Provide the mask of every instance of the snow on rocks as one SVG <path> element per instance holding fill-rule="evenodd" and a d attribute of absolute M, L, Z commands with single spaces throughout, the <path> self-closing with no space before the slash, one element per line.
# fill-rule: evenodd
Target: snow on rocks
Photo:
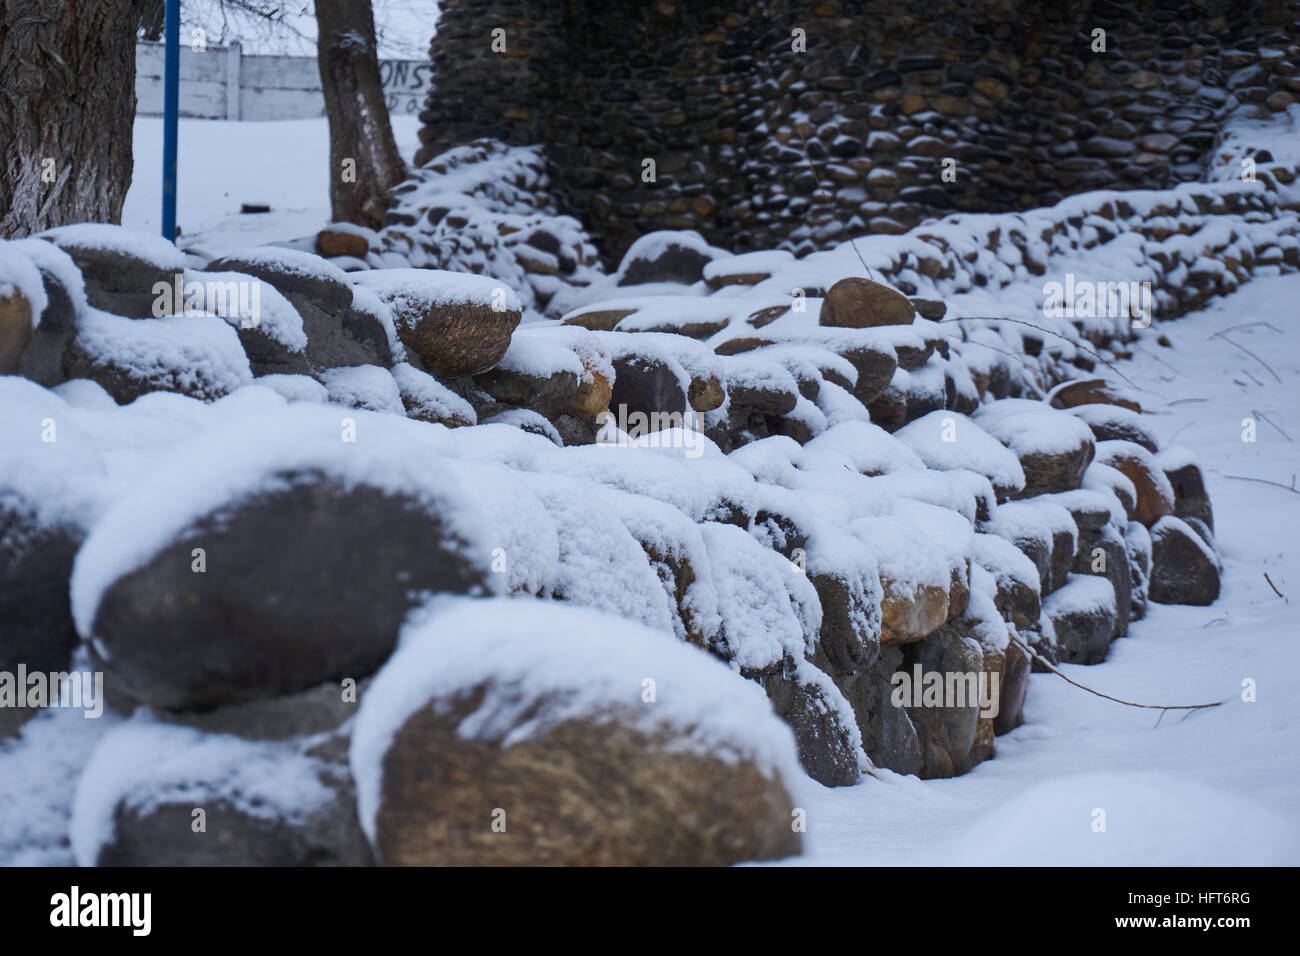
<path fill-rule="evenodd" d="M 402 615 L 427 592 L 487 592 L 487 555 L 472 502 L 455 478 L 439 467 L 439 458 L 409 439 L 406 420 L 354 411 L 352 422 L 321 406 L 293 405 L 275 414 L 243 419 L 204 433 L 195 445 L 178 450 L 174 464 L 148 476 L 109 509 L 80 550 L 72 578 L 73 610 L 82 637 L 90 642 L 122 693 L 160 708 L 183 710 L 292 691 L 329 679 L 360 678 L 373 671 L 391 651 Z"/>
<path fill-rule="evenodd" d="M 330 752 L 342 750 L 327 739 L 252 741 L 228 734 L 208 733 L 138 715 L 113 729 L 97 745 L 78 784 L 71 822 L 71 842 L 77 863 L 83 866 L 273 866 L 368 865 L 371 861 L 369 846 L 357 822 L 352 783 L 344 763 Z M 202 808 L 204 828 L 197 837 L 193 828 L 195 808 Z"/>
<path fill-rule="evenodd" d="M 207 401 L 227 395 L 253 379 L 249 363 L 235 330 L 222 319 L 211 315 L 166 316 L 158 319 L 136 320 L 90 309 L 79 319 L 76 336 L 64 360 L 71 377 L 93 379 L 120 403 L 128 403 L 145 394 L 161 390 L 177 392 Z"/>
<path fill-rule="evenodd" d="M 405 413 L 405 407 L 402 394 L 393 376 L 386 369 L 371 365 L 362 365 L 329 369 L 322 373 L 323 384 L 326 388 L 328 401 L 339 406 L 378 412 Z"/>
<path fill-rule="evenodd" d="M 82 223 L 55 228 L 40 234 L 40 238 L 50 241 L 70 256 L 83 277 L 86 298 L 91 306 L 113 314 L 140 319 L 157 316 L 158 287 L 173 287 L 177 275 L 183 275 L 188 263 L 187 257 L 171 243 L 157 235 L 106 224 Z"/>
<path fill-rule="evenodd" d="M 415 617 L 404 632 L 400 647 L 363 696 L 350 751 L 360 819 L 380 862 L 387 864 L 724 864 L 797 855 L 800 841 L 790 824 L 797 768 L 790 732 L 775 718 L 762 693 L 699 650 L 620 618 L 579 607 L 499 599 L 493 601 L 441 600 Z M 480 823 L 503 813 L 507 840 Z"/>
<path fill-rule="evenodd" d="M 1019 460 L 1024 473 L 1025 486 L 1016 496 L 1028 498 L 1039 494 L 1072 490 L 1079 487 L 1084 472 L 1094 457 L 1095 441 L 1089 428 L 1075 417 L 1055 410 L 1044 403 L 1020 399 L 1010 399 L 982 406 L 974 416 L 974 421 L 1013 452 Z"/>
<path fill-rule="evenodd" d="M 1006 242 L 1003 217 L 963 217 L 860 243 L 877 283 L 848 248 L 796 258 L 779 251 L 731 257 L 686 234 L 646 236 L 615 275 L 599 276 L 579 227 L 524 201 L 542 169 L 524 152 L 479 145 L 414 179 L 385 230 L 372 236 L 340 228 L 332 263 L 296 248 L 265 247 L 206 264 L 106 228 L 0 246 L 30 311 L 16 371 L 57 391 L 0 380 L 8 446 L 20 452 L 0 475 L 0 586 L 40 596 L 41 633 L 18 656 L 57 663 L 85 653 L 113 679 L 115 708 L 150 704 L 155 719 L 195 723 L 194 733 L 158 732 L 159 776 L 122 757 L 130 779 L 90 800 L 87 859 L 184 861 L 185 847 L 164 837 L 182 777 L 223 801 L 222 827 L 261 827 L 238 801 L 308 755 L 303 739 L 272 750 L 229 745 L 194 709 L 284 708 L 300 694 L 376 672 L 420 684 L 399 715 L 389 694 L 365 696 L 354 757 L 365 821 L 382 860 L 504 852 L 427 816 L 431 794 L 417 772 L 434 753 L 509 786 L 538 787 L 534 761 L 605 754 L 643 788 L 638 762 L 688 754 L 701 765 L 667 771 L 676 799 L 698 800 L 697 781 L 716 791 L 719 827 L 782 826 L 782 845 L 750 828 L 744 852 L 718 855 L 711 836 L 682 830 L 683 859 L 729 860 L 788 854 L 790 755 L 819 783 L 851 786 L 870 765 L 932 777 L 966 772 L 1023 719 L 1028 640 L 1050 659 L 1096 662 L 1150 599 L 1205 603 L 1218 594 L 1218 563 L 1204 478 L 1188 454 L 1159 448 L 1141 406 L 1104 371 L 1140 333 L 1128 319 L 1046 316 L 1026 263 L 1139 268 L 1168 316 L 1241 280 L 1223 256 L 1254 263 L 1273 245 L 1289 269 L 1300 247 L 1270 221 L 1165 234 L 1154 216 L 1092 216 L 1088 200 L 1025 213 Z M 640 724 L 643 673 L 623 692 L 624 663 L 653 642 L 700 665 L 712 713 L 661 709 L 662 723 Z M 263 342 L 243 327 L 246 309 L 201 301 L 215 316 L 141 314 L 149 271 L 260 290 Z M 919 672 L 1000 675 L 1000 714 L 948 702 L 934 708 L 891 701 L 895 675 Z M 250 852 L 353 860 L 355 834 L 305 838 L 292 801 Z M 620 832 L 575 765 L 559 792 L 578 795 L 569 821 L 615 847 Z M 202 753 L 235 753 L 268 776 L 241 781 L 187 771 Z M 446 603 L 406 632 L 424 651 L 392 654 L 405 615 L 434 595 L 511 595 Z M 461 783 L 435 795 L 456 814 L 478 814 L 485 789 Z M 0 599 L 0 634 L 34 634 L 26 609 Z M 521 859 L 546 861 L 577 851 L 538 839 Z M 718 730 L 718 700 L 756 708 Z M 475 164 L 499 162 L 518 183 L 481 178 Z M 58 444 L 37 445 L 44 419 L 57 422 Z M 1239 186 L 1225 183 L 1223 203 L 1244 210 Z M 698 753 L 677 743 L 700 733 L 710 744 Z M 715 766 L 715 744 L 741 755 Z M 634 812 L 675 815 L 671 801 Z"/>
<path fill-rule="evenodd" d="M 359 285 L 372 289 L 392 308 L 399 337 L 406 347 L 419 357 L 427 370 L 440 375 L 473 375 L 492 369 L 506 353 L 512 332 L 522 316 L 522 306 L 516 294 L 507 285 L 487 277 L 423 269 L 384 269 L 354 274 L 353 279 Z"/>
<path fill-rule="evenodd" d="M 390 365 L 395 358 L 384 316 L 356 301 L 346 274 L 336 266 L 310 253 L 281 247 L 263 246 L 221 258 L 207 264 L 204 271 L 216 273 L 234 273 L 258 279 L 273 287 L 298 313 L 306 338 L 305 357 L 308 365 L 314 371 L 332 367 L 367 364 Z"/>
<path fill-rule="evenodd" d="M 1160 517 L 1151 527 L 1152 568 L 1149 586 L 1150 599 L 1159 603 L 1174 604 L 1208 605 L 1217 600 L 1220 590 L 1220 569 L 1218 557 L 1209 545 L 1188 522 L 1171 514 Z"/>
<path fill-rule="evenodd" d="M 926 467 L 945 471 L 963 469 L 985 475 L 991 482 L 1000 499 L 1004 500 L 1025 489 L 1025 475 L 1018 458 L 967 417 L 954 412 L 936 410 L 899 430 L 894 436 L 916 451 Z"/>
<path fill-rule="evenodd" d="M 1144 447 L 1132 441 L 1113 439 L 1097 443 L 1096 449 L 1098 462 L 1116 469 L 1132 482 L 1136 496 L 1133 518 L 1149 528 L 1162 516 L 1174 513 L 1174 493 L 1172 485 L 1152 454 Z"/>

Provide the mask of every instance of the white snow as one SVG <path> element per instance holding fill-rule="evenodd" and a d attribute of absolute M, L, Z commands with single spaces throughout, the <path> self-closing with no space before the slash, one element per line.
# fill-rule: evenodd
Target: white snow
<path fill-rule="evenodd" d="M 89 307 L 78 322 L 76 342 L 95 362 L 126 374 L 131 380 L 147 383 L 155 388 L 173 388 L 207 398 L 216 398 L 231 392 L 252 380 L 249 363 L 235 330 L 223 319 L 208 315 L 172 315 L 146 320 L 127 319 Z"/>
<path fill-rule="evenodd" d="M 254 818 L 297 820 L 333 799 L 333 791 L 321 781 L 321 762 L 305 755 L 290 743 L 252 741 L 225 734 L 206 734 L 192 728 L 158 722 L 141 713 L 115 727 L 98 743 L 78 781 L 70 828 L 71 844 L 78 866 L 94 866 L 102 848 L 113 840 L 116 828 L 114 816 L 119 806 L 132 809 L 142 815 L 164 805 L 203 806 L 219 798 Z"/>
<path fill-rule="evenodd" d="M 943 470 L 965 469 L 987 476 L 995 486 L 1012 491 L 1022 490 L 1025 485 L 1025 477 L 1019 459 L 970 419 L 954 411 L 936 410 L 910 423 L 895 433 L 895 437 L 913 449 L 928 468 Z"/>
<path fill-rule="evenodd" d="M 388 370 L 374 365 L 362 365 L 351 367 L 339 367 L 323 370 L 322 377 L 330 403 L 344 407 L 404 415 L 404 405 L 398 384 Z"/>

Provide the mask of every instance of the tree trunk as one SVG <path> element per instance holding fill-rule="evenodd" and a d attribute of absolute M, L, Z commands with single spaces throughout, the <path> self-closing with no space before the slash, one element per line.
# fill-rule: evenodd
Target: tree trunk
<path fill-rule="evenodd" d="M 0 238 L 20 237 L 58 225 L 81 221 L 118 222 L 132 175 L 132 137 L 135 109 L 135 42 L 140 10 L 134 0 L 0 0 Z"/>
<path fill-rule="evenodd" d="M 374 24 L 370 0 L 317 0 L 318 62 L 330 132 L 330 196 L 333 219 L 378 229 L 390 204 L 389 191 L 406 177 L 406 169 L 394 140 L 379 73 Z"/>

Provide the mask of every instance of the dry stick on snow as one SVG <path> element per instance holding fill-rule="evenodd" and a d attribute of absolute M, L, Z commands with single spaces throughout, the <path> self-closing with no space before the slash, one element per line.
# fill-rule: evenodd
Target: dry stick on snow
<path fill-rule="evenodd" d="M 1110 362 L 1081 342 L 1059 332 L 1024 320 L 1001 316 L 966 316 L 964 317 L 950 317 L 939 320 L 941 323 L 977 320 L 982 321 L 1005 322 L 1026 326 L 1047 334 L 1053 335 L 1086 352 L 1104 365 L 1135 389 L 1145 392 L 1150 392 L 1151 390 L 1138 385 L 1121 372 Z"/>
<path fill-rule="evenodd" d="M 1077 682 L 1065 675 L 1026 644 L 1014 636 L 1009 639 L 1050 671 L 1074 686 L 1100 697 L 1128 706 L 1147 709 L 1156 709 L 1161 711 L 1180 710 L 1188 711 L 1212 708 L 1221 705 L 1227 701 L 1220 701 L 1191 705 L 1162 705 L 1146 704 L 1128 701 L 1097 691 Z"/>
<path fill-rule="evenodd" d="M 1292 485 L 1288 486 L 1275 481 L 1245 476 L 1225 475 L 1225 478 L 1266 484 L 1275 486 L 1291 492 L 1295 494 L 1300 494 L 1300 490 L 1295 487 L 1295 477 L 1293 474 Z"/>
<path fill-rule="evenodd" d="M 1268 423 L 1284 437 L 1289 442 L 1293 441 L 1288 434 L 1262 412 L 1252 409 L 1252 413 L 1256 418 L 1261 419 Z"/>
<path fill-rule="evenodd" d="M 1279 590 L 1270 579 L 1266 571 L 1263 575 L 1269 585 L 1277 596 L 1285 601 L 1287 601 L 1286 597 Z"/>
<path fill-rule="evenodd" d="M 1279 384 L 1282 380 L 1272 367 L 1267 364 L 1263 359 L 1243 346 L 1230 339 L 1221 332 L 1215 334 L 1210 338 L 1221 337 L 1226 342 L 1242 351 L 1257 361 L 1274 376 Z"/>

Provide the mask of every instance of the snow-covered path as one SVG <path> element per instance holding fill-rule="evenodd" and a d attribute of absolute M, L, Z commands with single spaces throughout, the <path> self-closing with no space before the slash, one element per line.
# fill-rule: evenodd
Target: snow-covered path
<path fill-rule="evenodd" d="M 1299 497 L 1286 489 L 1227 477 L 1236 475 L 1292 484 L 1300 469 L 1300 420 L 1295 406 L 1300 376 L 1300 276 L 1261 278 L 1204 311 L 1146 330 L 1134 358 L 1118 368 L 1141 389 L 1162 448 L 1175 444 L 1191 449 L 1204 470 L 1225 565 L 1223 598 L 1208 608 L 1154 605 L 1098 666 L 1064 668 L 1074 680 L 1126 700 L 1181 705 L 1226 699 L 1224 706 L 1183 716 L 1128 708 L 1087 694 L 1051 674 L 1033 675 L 1022 728 L 997 739 L 997 757 L 958 779 L 926 782 L 885 772 L 852 789 L 832 790 L 807 782 L 808 855 L 794 862 L 869 865 L 949 864 L 1294 865 L 1300 863 L 1300 760 L 1295 739 L 1300 729 L 1300 654 L 1296 609 L 1270 587 L 1300 602 Z M 1256 419 L 1256 442 L 1242 441 L 1245 418 Z M 1257 684 L 1257 702 L 1243 703 L 1243 680 Z M 1098 808 L 1105 812 L 1105 832 L 1093 830 Z M 1163 333 L 1173 347 L 1156 344 Z"/>

